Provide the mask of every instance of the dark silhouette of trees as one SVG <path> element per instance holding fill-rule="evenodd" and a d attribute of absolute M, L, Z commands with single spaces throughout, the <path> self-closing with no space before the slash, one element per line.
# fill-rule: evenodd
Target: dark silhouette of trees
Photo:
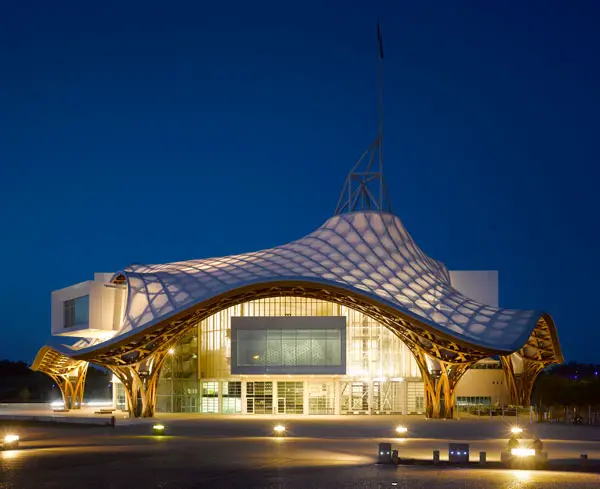
<path fill-rule="evenodd" d="M 18 396 L 20 400 L 24 403 L 28 402 L 31 396 L 31 393 L 28 387 L 23 387 L 19 392 Z"/>
<path fill-rule="evenodd" d="M 567 364 L 554 366 L 540 375 L 535 383 L 532 400 L 539 411 L 547 411 L 551 408 L 560 408 L 563 412 L 580 413 L 586 417 L 589 411 L 597 412 L 600 407 L 600 365 L 582 364 L 571 362 Z"/>
<path fill-rule="evenodd" d="M 52 400 L 60 399 L 60 391 L 51 378 L 40 372 L 33 372 L 25 362 L 19 361 L 0 360 L 0 402 L 48 402 Z M 85 390 L 84 399 L 107 399 L 110 395 L 111 374 L 104 369 L 90 366 L 88 370 Z"/>

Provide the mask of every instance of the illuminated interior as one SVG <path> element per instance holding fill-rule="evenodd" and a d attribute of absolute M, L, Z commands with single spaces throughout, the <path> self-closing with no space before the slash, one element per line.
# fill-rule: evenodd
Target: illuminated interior
<path fill-rule="evenodd" d="M 165 412 L 185 412 L 263 414 L 329 414 L 390 412 L 395 413 L 418 413 L 424 411 L 423 384 L 418 366 L 412 354 L 403 342 L 387 328 L 362 313 L 331 302 L 299 297 L 278 297 L 251 301 L 225 309 L 203 320 L 176 345 L 166 361 L 160 374 L 157 398 L 157 410 Z M 346 318 L 346 373 L 341 375 L 231 375 L 231 317 L 305 317 L 340 316 Z"/>

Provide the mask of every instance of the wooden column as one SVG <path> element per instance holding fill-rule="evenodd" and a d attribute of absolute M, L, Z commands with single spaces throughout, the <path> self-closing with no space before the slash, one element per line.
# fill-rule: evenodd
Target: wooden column
<path fill-rule="evenodd" d="M 545 363 L 541 361 L 536 361 L 524 358 L 522 359 L 523 365 L 523 371 L 519 374 L 515 374 L 513 363 L 510 355 L 500 357 L 510 395 L 510 403 L 514 405 L 523 406 L 529 406 L 530 402 L 531 394 L 534 383 L 538 375 L 542 372 L 545 367 Z"/>
<path fill-rule="evenodd" d="M 79 409 L 83 403 L 85 382 L 89 363 L 85 362 L 79 367 L 77 376 L 71 380 L 73 388 L 73 394 L 74 409 Z"/>
<path fill-rule="evenodd" d="M 79 366 L 68 373 L 56 373 L 46 372 L 53 380 L 60 389 L 65 409 L 80 409 L 83 401 L 84 390 L 86 375 L 89 363 L 87 362 L 82 362 Z"/>
<path fill-rule="evenodd" d="M 442 369 L 442 373 L 444 396 L 444 403 L 442 417 L 449 419 L 453 419 L 456 397 L 456 388 L 461 378 L 472 365 L 474 363 L 455 364 L 451 364 L 444 362 L 440 362 Z"/>
<path fill-rule="evenodd" d="M 464 374 L 474 362 L 469 362 L 457 364 L 442 361 L 438 361 L 440 368 L 439 375 L 434 375 L 429 369 L 427 363 L 427 354 L 422 350 L 415 346 L 407 344 L 414 356 L 423 378 L 424 384 L 426 416 L 429 418 L 446 418 L 451 419 L 454 415 L 456 386 Z"/>
<path fill-rule="evenodd" d="M 427 358 L 425 353 L 421 350 L 415 347 L 410 346 L 407 344 L 412 353 L 421 372 L 424 383 L 425 404 L 426 418 L 439 418 L 440 414 L 439 410 L 440 404 L 436 394 L 436 382 L 427 365 Z"/>
<path fill-rule="evenodd" d="M 127 409 L 131 418 L 138 417 L 138 411 L 137 407 L 138 403 L 138 390 L 133 373 L 134 367 L 130 366 L 109 366 L 110 369 L 123 385 L 127 402 Z"/>
<path fill-rule="evenodd" d="M 541 362 L 537 362 L 527 359 L 523 359 L 523 371 L 517 384 L 517 390 L 519 405 L 527 407 L 530 406 L 531 396 L 533 386 L 538 376 L 545 368 L 545 364 Z"/>
<path fill-rule="evenodd" d="M 504 378 L 506 382 L 507 387 L 509 391 L 509 403 L 512 405 L 516 405 L 519 403 L 518 398 L 518 394 L 517 383 L 513 365 L 511 355 L 502 355 L 500 359 L 504 374 Z"/>
<path fill-rule="evenodd" d="M 113 372 L 119 379 L 123 385 L 127 398 L 128 409 L 130 417 L 153 417 L 155 412 L 157 384 L 161 368 L 168 354 L 168 349 L 162 349 L 155 352 L 143 361 L 136 365 L 126 366 L 110 367 Z"/>

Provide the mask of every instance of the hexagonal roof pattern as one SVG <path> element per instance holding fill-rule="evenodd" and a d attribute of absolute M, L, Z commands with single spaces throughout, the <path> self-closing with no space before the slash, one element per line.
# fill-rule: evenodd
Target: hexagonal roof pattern
<path fill-rule="evenodd" d="M 315 231 L 296 241 L 270 249 L 219 258 L 192 260 L 159 265 L 132 265 L 118 274 L 126 276 L 128 295 L 123 326 L 115 340 L 121 335 L 151 326 L 193 306 L 225 293 L 250 285 L 273 282 L 298 281 L 335 286 L 373 299 L 459 340 L 497 350 L 516 351 L 526 343 L 543 311 L 502 309 L 479 303 L 466 297 L 451 286 L 449 275 L 444 265 L 426 255 L 415 243 L 397 216 L 377 211 L 359 211 L 333 216 Z"/>

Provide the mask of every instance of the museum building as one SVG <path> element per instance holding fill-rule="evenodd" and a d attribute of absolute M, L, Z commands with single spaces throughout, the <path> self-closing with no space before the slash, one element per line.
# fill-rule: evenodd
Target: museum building
<path fill-rule="evenodd" d="M 453 417 L 456 405 L 528 405 L 534 380 L 546 366 L 563 360 L 553 319 L 543 311 L 499 308 L 497 271 L 448 271 L 444 264 L 424 254 L 388 205 L 381 170 L 372 170 L 376 152 L 381 153 L 381 134 L 349 175 L 334 215 L 315 231 L 295 241 L 274 248 L 218 258 L 208 258 L 153 265 L 131 265 L 115 273 L 95 273 L 93 279 L 52 292 L 52 335 L 75 343 L 43 346 L 31 367 L 50 375 L 61 389 L 66 408 L 76 408 L 81 404 L 88 362 L 108 368 L 114 373 L 114 407 L 128 410 L 131 416 L 153 416 L 155 411 L 257 415 L 393 414 L 425 414 L 431 417 Z M 367 171 L 357 170 L 366 161 Z"/>

